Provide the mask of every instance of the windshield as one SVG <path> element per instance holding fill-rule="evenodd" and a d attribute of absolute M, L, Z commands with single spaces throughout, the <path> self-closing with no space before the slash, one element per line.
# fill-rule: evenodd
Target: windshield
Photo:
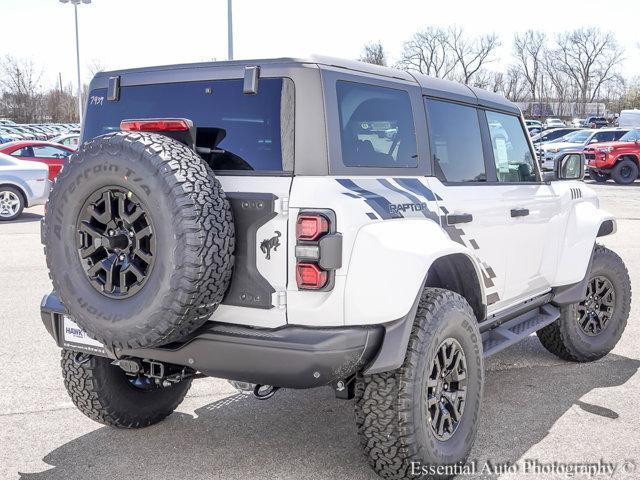
<path fill-rule="evenodd" d="M 640 141 L 640 129 L 636 129 L 628 132 L 619 139 L 620 142 L 631 142 Z"/>
<path fill-rule="evenodd" d="M 592 134 L 592 132 L 587 130 L 582 130 L 580 131 L 573 132 L 553 141 L 552 143 L 558 143 L 562 142 L 573 143 L 585 143 Z"/>

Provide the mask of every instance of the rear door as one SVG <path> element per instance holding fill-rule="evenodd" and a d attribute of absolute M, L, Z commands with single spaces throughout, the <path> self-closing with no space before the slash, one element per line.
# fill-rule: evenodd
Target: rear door
<path fill-rule="evenodd" d="M 484 285 L 489 309 L 496 309 L 505 303 L 505 282 L 507 275 L 506 263 L 509 240 L 508 219 L 501 196 L 489 181 L 489 159 L 490 153 L 483 142 L 482 129 L 487 127 L 482 118 L 483 113 L 475 107 L 439 99 L 425 99 L 429 124 L 429 135 L 435 176 L 427 179 L 435 195 L 440 198 L 438 202 L 443 225 L 453 240 L 465 246 L 474 253 L 482 271 Z"/>

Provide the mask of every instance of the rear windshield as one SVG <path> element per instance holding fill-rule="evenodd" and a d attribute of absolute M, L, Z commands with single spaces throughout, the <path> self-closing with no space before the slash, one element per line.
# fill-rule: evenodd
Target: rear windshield
<path fill-rule="evenodd" d="M 119 101 L 107 101 L 107 89 L 95 89 L 90 92 L 82 141 L 107 133 L 119 130 L 120 122 L 125 119 L 161 118 L 186 118 L 192 120 L 197 129 L 196 144 L 212 151 L 208 154 L 201 154 L 214 170 L 221 172 L 228 171 L 293 172 L 293 83 L 290 79 L 274 78 L 260 79 L 257 95 L 243 95 L 243 79 L 157 84 L 121 87 Z"/>

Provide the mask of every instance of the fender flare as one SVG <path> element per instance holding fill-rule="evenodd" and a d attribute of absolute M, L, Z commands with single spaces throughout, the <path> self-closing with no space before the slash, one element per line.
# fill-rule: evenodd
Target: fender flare
<path fill-rule="evenodd" d="M 616 221 L 612 214 L 597 207 L 593 202 L 580 202 L 575 204 L 569 213 L 560 249 L 556 274 L 552 287 L 560 287 L 573 285 L 582 281 L 587 273 L 593 247 L 598 237 L 615 233 L 617 228 Z"/>
<path fill-rule="evenodd" d="M 437 222 L 426 219 L 401 219 L 372 223 L 362 226 L 358 231 L 353 245 L 347 272 L 344 296 L 344 325 L 386 324 L 391 320 L 403 318 L 407 315 L 423 285 L 430 267 L 439 258 L 455 254 L 463 254 L 471 260 L 481 291 L 482 304 L 487 304 L 482 273 L 474 254 L 466 247 L 452 240 Z"/>

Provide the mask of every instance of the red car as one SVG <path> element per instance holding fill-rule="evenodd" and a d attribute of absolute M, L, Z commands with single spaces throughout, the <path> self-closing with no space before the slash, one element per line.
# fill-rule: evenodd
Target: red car
<path fill-rule="evenodd" d="M 24 160 L 36 161 L 47 164 L 49 171 L 49 180 L 53 181 L 61 169 L 65 160 L 74 150 L 66 146 L 54 143 L 39 141 L 16 141 L 7 143 L 0 145 L 0 152 Z"/>
<path fill-rule="evenodd" d="M 616 183 L 623 184 L 631 184 L 638 178 L 640 170 L 640 129 L 635 129 L 628 132 L 615 142 L 600 143 L 589 145 L 584 151 L 590 177 L 597 182 L 605 182 L 611 177 Z"/>

